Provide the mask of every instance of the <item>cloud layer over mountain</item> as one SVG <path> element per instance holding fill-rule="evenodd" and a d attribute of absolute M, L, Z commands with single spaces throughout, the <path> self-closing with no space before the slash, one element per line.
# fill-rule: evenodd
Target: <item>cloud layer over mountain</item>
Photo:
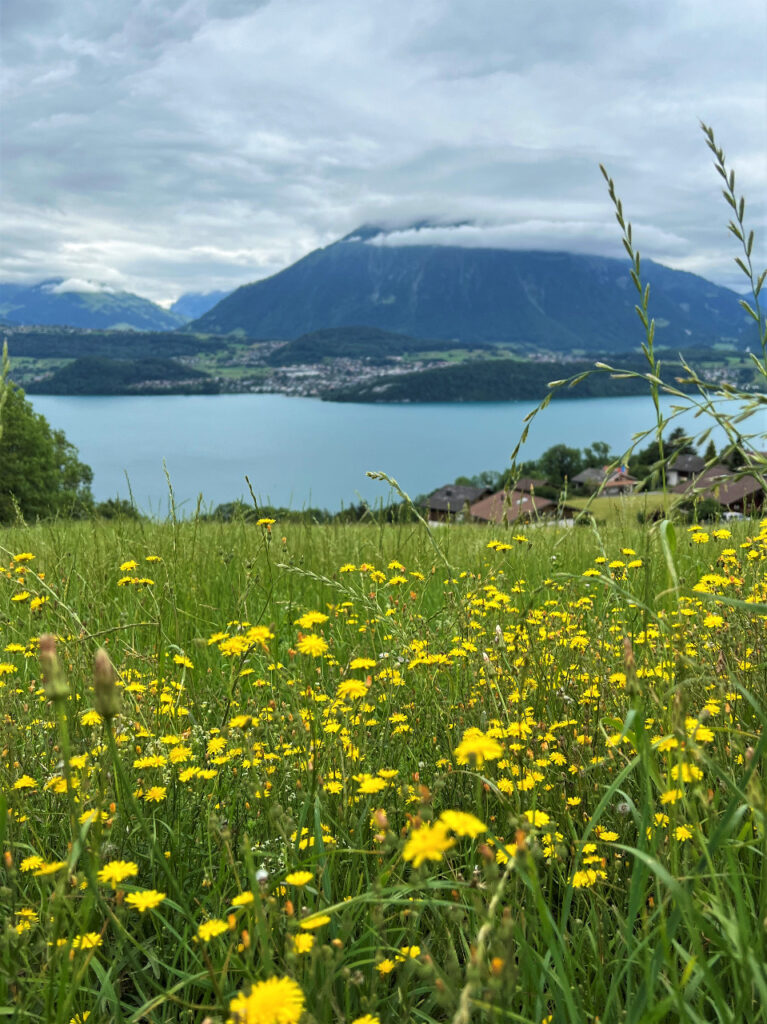
<path fill-rule="evenodd" d="M 109 284 L 167 302 L 186 290 L 226 289 L 270 274 L 365 221 L 403 225 L 428 217 L 432 223 L 470 221 L 474 227 L 434 228 L 434 241 L 530 247 L 619 254 L 621 244 L 597 164 L 606 163 L 624 200 L 643 254 L 732 286 L 740 284 L 718 184 L 696 123 L 700 118 L 714 125 L 748 197 L 753 226 L 765 221 L 767 76 L 762 52 L 767 16 L 762 0 L 739 0 L 728 8 L 717 0 L 586 0 L 574 5 L 546 0 L 531 5 L 499 0 L 272 0 L 117 0 L 108 4 L 87 0 L 3 0 L 4 211 L 0 280 L 35 280 L 54 275 Z"/>

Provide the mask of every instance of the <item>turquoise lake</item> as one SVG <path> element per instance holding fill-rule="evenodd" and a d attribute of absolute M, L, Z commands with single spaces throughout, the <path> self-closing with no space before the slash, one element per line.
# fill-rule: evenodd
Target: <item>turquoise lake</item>
<path fill-rule="evenodd" d="M 247 495 L 246 474 L 260 502 L 299 508 L 311 506 L 335 510 L 360 500 L 390 500 L 389 486 L 367 479 L 366 471 L 385 471 L 413 496 L 431 491 L 461 475 L 471 475 L 486 469 L 504 469 L 523 429 L 523 418 L 534 406 L 533 402 L 392 405 L 338 404 L 280 395 L 98 397 L 29 396 L 35 408 L 78 447 L 81 458 L 94 469 L 93 491 L 97 500 L 128 495 L 128 482 L 139 507 L 160 516 L 168 510 L 168 487 L 162 464 L 164 459 L 182 515 L 193 512 L 200 493 L 206 508 Z M 620 454 L 630 445 L 633 433 L 650 428 L 655 417 L 649 396 L 622 398 L 555 400 L 533 423 L 521 457 L 532 459 L 557 442 L 580 448 L 602 439 Z M 689 431 L 700 430 L 702 421 L 685 412 L 679 420 Z M 749 429 L 767 434 L 767 413 L 762 424 L 749 424 Z M 712 434 L 718 446 L 724 441 L 722 432 Z M 663 400 L 664 409 L 670 409 L 672 400 Z"/>

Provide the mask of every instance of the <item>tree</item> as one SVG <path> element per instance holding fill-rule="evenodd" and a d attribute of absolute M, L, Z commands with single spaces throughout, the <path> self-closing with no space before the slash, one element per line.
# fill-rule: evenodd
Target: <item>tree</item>
<path fill-rule="evenodd" d="M 580 472 L 583 467 L 581 451 L 563 444 L 558 444 L 545 451 L 538 461 L 539 470 L 547 481 L 552 485 L 559 486 L 563 483 L 565 478 L 571 479 Z"/>
<path fill-rule="evenodd" d="M 608 443 L 601 441 L 596 441 L 584 449 L 583 458 L 584 466 L 589 467 L 600 468 L 615 461 L 615 456 L 610 454 L 610 447 Z"/>
<path fill-rule="evenodd" d="M 79 461 L 77 451 L 61 430 L 52 430 L 45 417 L 35 412 L 22 391 L 8 379 L 9 366 L 6 348 L 4 347 L 2 373 L 0 377 L 0 524 L 13 521 L 19 511 L 25 519 L 33 520 L 58 515 L 83 515 L 91 510 L 93 502 L 90 486 L 93 474 L 88 466 Z"/>

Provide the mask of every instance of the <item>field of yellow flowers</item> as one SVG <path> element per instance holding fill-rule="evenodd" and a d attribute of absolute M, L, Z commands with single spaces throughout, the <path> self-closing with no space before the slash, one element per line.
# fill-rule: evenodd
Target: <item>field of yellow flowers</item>
<path fill-rule="evenodd" d="M 58 524 L 0 532 L 0 848 L 0 1017 L 27 1023 L 396 1024 L 400 1022 L 583 1022 L 760 1021 L 767 1016 L 767 732 L 767 523 L 745 522 L 723 528 L 617 525 L 606 530 L 444 528 L 430 536 L 421 525 L 304 526 L 261 520 L 258 525 L 190 522 Z"/>

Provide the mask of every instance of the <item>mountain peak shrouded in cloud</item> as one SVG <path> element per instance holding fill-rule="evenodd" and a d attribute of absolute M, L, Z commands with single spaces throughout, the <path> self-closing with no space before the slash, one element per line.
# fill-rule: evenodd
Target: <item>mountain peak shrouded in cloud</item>
<path fill-rule="evenodd" d="M 116 294 L 116 289 L 103 283 L 77 278 L 69 278 L 67 279 L 58 279 L 42 282 L 41 287 L 43 291 L 53 295 L 57 295 L 69 293 L 96 294 L 104 293 L 109 294 Z"/>
<path fill-rule="evenodd" d="M 89 0 L 3 0 L 3 194 L 0 280 L 30 281 L 53 276 L 111 285 L 161 301 L 190 292 L 231 289 L 245 280 L 268 277 L 358 224 L 382 225 L 378 247 L 412 244 L 408 231 L 430 234 L 433 246 L 552 248 L 612 255 L 620 241 L 598 166 L 603 162 L 615 180 L 642 255 L 731 286 L 741 286 L 715 173 L 697 125 L 700 117 L 713 125 L 748 201 L 747 218 L 764 224 L 767 183 L 764 124 L 766 8 L 762 0 L 740 0 L 736 19 L 721 0 L 634 3 L 585 0 L 574 6 L 548 0 L 530 6 L 501 0 L 371 1 L 317 0 L 161 0 L 94 4 Z M 753 263 L 762 265 L 765 251 L 757 233 Z M 431 216 L 428 225 L 415 224 L 422 210 Z"/>
<path fill-rule="evenodd" d="M 376 225 L 365 225 L 335 243 L 313 251 L 282 272 L 236 290 L 190 326 L 203 333 L 238 334 L 261 339 L 290 340 L 321 329 L 365 326 L 413 337 L 455 341 L 457 345 L 502 344 L 530 350 L 612 352 L 637 348 L 639 326 L 635 312 L 636 298 L 628 260 L 588 254 L 473 245 L 433 244 L 429 227 L 405 230 L 407 244 L 379 244 L 381 233 Z M 689 273 L 676 271 L 648 260 L 643 264 L 645 277 L 651 284 L 657 329 L 656 344 L 683 348 L 726 341 L 744 345 L 750 325 L 735 293 Z"/>

